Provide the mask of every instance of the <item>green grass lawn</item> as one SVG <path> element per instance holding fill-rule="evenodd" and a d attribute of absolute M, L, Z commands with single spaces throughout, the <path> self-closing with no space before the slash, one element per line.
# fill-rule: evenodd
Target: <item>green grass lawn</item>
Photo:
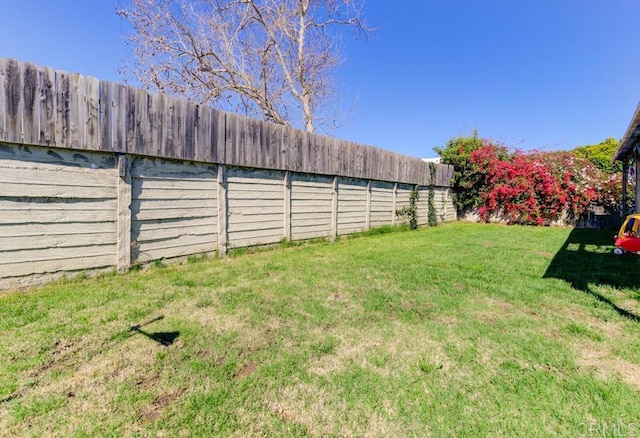
<path fill-rule="evenodd" d="M 640 431 L 640 260 L 635 256 L 613 256 L 611 231 L 453 223 L 444 226 L 343 240 L 332 244 L 319 243 L 232 254 L 229 258 L 191 260 L 183 265 L 155 266 L 138 272 L 59 282 L 30 291 L 0 294 L 0 435 L 119 436 L 300 436 L 599 436 Z"/>

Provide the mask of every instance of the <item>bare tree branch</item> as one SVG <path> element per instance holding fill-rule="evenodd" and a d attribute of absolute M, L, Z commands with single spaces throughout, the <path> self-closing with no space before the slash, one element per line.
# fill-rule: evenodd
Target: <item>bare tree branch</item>
<path fill-rule="evenodd" d="M 340 28 L 351 28 L 364 35 L 371 31 L 362 20 L 363 0 L 129 0 L 128 6 L 118 9 L 118 14 L 130 22 L 134 32 L 126 37 L 134 51 L 134 61 L 123 69 L 133 74 L 147 88 L 166 93 L 185 96 L 200 103 L 262 119 L 311 131 L 335 120 L 335 114 L 324 115 L 331 103 L 335 70 L 341 60 L 338 41 Z"/>

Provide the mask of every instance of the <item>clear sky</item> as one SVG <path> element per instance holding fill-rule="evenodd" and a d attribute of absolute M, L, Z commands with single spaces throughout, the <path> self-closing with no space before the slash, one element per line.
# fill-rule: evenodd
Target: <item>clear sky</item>
<path fill-rule="evenodd" d="M 435 156 L 432 147 L 444 145 L 451 137 L 470 134 L 477 128 L 479 134 L 518 148 L 556 150 L 597 143 L 608 137 L 622 138 L 640 97 L 640 32 L 636 29 L 640 11 L 640 0 L 416 0 L 410 1 L 367 0 L 364 13 L 369 23 L 378 29 L 367 41 L 345 37 L 345 59 L 338 76 L 340 91 L 352 105 L 348 124 L 330 134 L 354 142 L 372 145 L 418 157 Z M 120 82 L 125 78 L 118 73 L 121 60 L 130 56 L 130 50 L 123 41 L 122 35 L 127 29 L 126 23 L 115 15 L 115 5 L 127 0 L 0 0 L 0 56 Z"/>

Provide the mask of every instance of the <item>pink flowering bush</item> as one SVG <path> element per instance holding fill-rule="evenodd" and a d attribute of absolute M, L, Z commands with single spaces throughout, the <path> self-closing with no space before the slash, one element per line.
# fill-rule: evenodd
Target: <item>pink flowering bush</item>
<path fill-rule="evenodd" d="M 471 160 L 479 166 L 487 170 L 486 185 L 481 196 L 481 205 L 478 211 L 481 218 L 487 222 L 492 216 L 497 216 L 510 223 L 543 225 L 560 218 L 567 202 L 567 196 L 560 182 L 555 176 L 548 164 L 536 159 L 535 155 L 517 152 L 504 159 L 497 158 L 489 151 L 479 149 L 472 154 Z"/>
<path fill-rule="evenodd" d="M 560 183 L 565 196 L 565 204 L 564 209 L 567 221 L 575 221 L 587 213 L 592 206 L 602 205 L 601 194 L 604 182 L 610 175 L 605 174 L 589 160 L 577 156 L 571 152 L 562 151 L 560 152 L 534 153 L 535 159 L 548 165 L 555 177 Z"/>
<path fill-rule="evenodd" d="M 571 152 L 544 152 L 536 151 L 528 152 L 518 151 L 508 154 L 505 147 L 484 141 L 482 146 L 477 148 L 470 153 L 468 160 L 474 171 L 475 189 L 479 192 L 476 204 L 478 213 L 482 220 L 488 221 L 492 218 L 499 218 L 511 224 L 545 225 L 563 219 L 569 222 L 574 222 L 584 216 L 595 206 L 602 206 L 611 213 L 620 209 L 621 188 L 621 175 L 605 173 L 590 161 Z"/>

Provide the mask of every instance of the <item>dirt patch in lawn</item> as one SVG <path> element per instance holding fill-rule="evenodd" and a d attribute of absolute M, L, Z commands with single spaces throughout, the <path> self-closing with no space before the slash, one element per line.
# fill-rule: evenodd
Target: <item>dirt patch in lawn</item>
<path fill-rule="evenodd" d="M 589 342 L 580 344 L 578 348 L 578 357 L 577 361 L 578 365 L 592 372 L 599 378 L 604 379 L 617 378 L 624 382 L 636 390 L 640 390 L 640 364 L 633 363 L 616 356 L 596 343 Z"/>
<path fill-rule="evenodd" d="M 258 367 L 258 366 L 256 362 L 251 361 L 245 364 L 244 365 L 241 369 L 237 371 L 234 375 L 235 378 L 241 378 L 246 377 L 256 372 Z"/>
<path fill-rule="evenodd" d="M 157 396 L 151 404 L 145 407 L 139 412 L 139 416 L 140 420 L 152 422 L 156 420 L 161 417 L 166 410 L 174 401 L 180 397 L 181 393 L 170 393 L 168 394 L 162 394 Z"/>

